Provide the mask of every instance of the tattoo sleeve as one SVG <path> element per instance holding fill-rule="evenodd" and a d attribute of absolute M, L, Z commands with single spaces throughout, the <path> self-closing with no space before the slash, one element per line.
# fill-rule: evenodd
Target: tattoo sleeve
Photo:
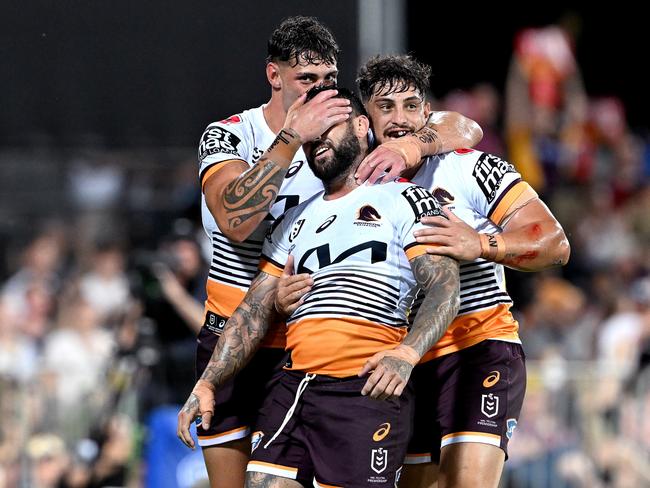
<path fill-rule="evenodd" d="M 250 288 L 242 302 L 227 322 L 214 350 L 211 358 L 201 378 L 217 386 L 221 385 L 240 371 L 249 361 L 259 346 L 268 329 L 270 320 L 273 315 L 273 307 L 278 279 L 261 271 L 253 281 Z"/>
<path fill-rule="evenodd" d="M 411 347 L 421 355 L 428 351 L 443 335 L 454 318 L 458 310 L 460 301 L 459 294 L 460 281 L 459 276 L 459 266 L 457 260 L 444 256 L 434 256 L 425 254 L 417 257 L 410 262 L 415 277 L 425 296 L 411 329 L 402 343 Z"/>
<path fill-rule="evenodd" d="M 285 175 L 293 157 L 300 146 L 300 139 L 296 133 L 290 129 L 282 129 L 273 142 L 254 166 L 237 178 L 226 187 L 223 199 L 229 229 L 234 229 L 251 219 L 263 217 L 268 213 L 278 194 Z"/>

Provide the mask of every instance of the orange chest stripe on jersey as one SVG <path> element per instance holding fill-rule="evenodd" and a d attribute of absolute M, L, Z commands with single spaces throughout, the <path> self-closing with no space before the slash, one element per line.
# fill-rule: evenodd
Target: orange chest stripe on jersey
<path fill-rule="evenodd" d="M 357 318 L 318 318 L 310 317 L 297 321 L 289 326 L 287 332 L 287 349 L 291 350 L 292 369 L 337 377 L 345 377 L 357 375 L 367 360 L 378 352 L 396 347 L 403 339 L 406 334 L 406 327 L 392 327 Z"/>
<path fill-rule="evenodd" d="M 452 322 L 444 336 L 436 343 L 432 349 L 423 356 L 421 362 L 425 362 L 430 360 L 471 346 L 488 339 L 500 339 L 513 342 L 520 342 L 518 334 L 518 324 L 509 310 L 511 304 L 500 304 L 491 308 L 459 316 Z"/>
<path fill-rule="evenodd" d="M 205 305 L 206 312 L 210 311 L 222 317 L 230 318 L 243 299 L 245 295 L 244 291 L 237 287 L 233 287 L 209 280 L 207 282 L 207 299 Z M 286 327 L 284 323 L 278 323 L 271 326 L 265 338 L 262 343 L 262 347 L 284 348 L 286 341 Z"/>

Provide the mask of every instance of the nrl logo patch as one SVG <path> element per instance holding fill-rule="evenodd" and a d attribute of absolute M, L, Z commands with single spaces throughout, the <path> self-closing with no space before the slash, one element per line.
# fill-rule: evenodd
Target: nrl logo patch
<path fill-rule="evenodd" d="M 499 397 L 494 395 L 492 392 L 488 394 L 483 394 L 481 402 L 481 412 L 488 418 L 494 417 L 498 414 L 499 404 Z"/>
<path fill-rule="evenodd" d="M 371 455 L 371 469 L 378 474 L 380 474 L 387 469 L 387 463 L 388 451 L 383 448 L 378 449 L 373 449 Z"/>

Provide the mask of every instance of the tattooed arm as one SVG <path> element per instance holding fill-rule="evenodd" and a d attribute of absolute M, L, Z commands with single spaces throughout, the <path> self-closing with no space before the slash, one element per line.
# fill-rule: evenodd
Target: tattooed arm
<path fill-rule="evenodd" d="M 364 366 L 358 376 L 362 376 L 373 370 L 362 390 L 362 394 L 378 399 L 383 399 L 400 395 L 406 386 L 413 368 L 424 354 L 441 338 L 456 315 L 459 305 L 459 266 L 457 261 L 444 256 L 437 256 L 437 259 L 428 259 L 427 255 L 419 255 L 411 261 L 412 270 L 419 286 L 426 295 L 411 328 L 400 346 L 392 350 L 384 351 L 374 355 Z"/>
<path fill-rule="evenodd" d="M 399 139 L 393 139 L 383 142 L 363 160 L 356 172 L 355 176 L 360 184 L 367 179 L 370 184 L 374 183 L 386 172 L 383 182 L 391 181 L 401 175 L 409 177 L 413 175 L 421 165 L 425 156 L 439 154 L 466 147 L 471 147 L 480 142 L 483 136 L 482 130 L 476 122 L 456 112 L 443 112 L 431 112 L 427 124 L 420 129 Z"/>
<path fill-rule="evenodd" d="M 259 346 L 267 331 L 271 317 L 274 312 L 274 301 L 278 278 L 261 271 L 253 281 L 244 299 L 227 322 L 204 372 L 178 415 L 177 436 L 189 447 L 194 448 L 194 442 L 188 429 L 197 416 L 202 416 L 202 426 L 208 429 L 214 410 L 214 394 L 217 388 L 240 371 L 249 361 Z"/>
<path fill-rule="evenodd" d="M 305 104 L 306 95 L 301 96 L 288 110 L 284 127 L 271 145 L 254 165 L 249 168 L 246 162 L 237 159 L 224 163 L 222 168 L 210 176 L 204 184 L 204 192 L 207 206 L 214 217 L 221 231 L 231 240 L 240 242 L 248 238 L 267 215 L 277 196 L 287 171 L 293 158 L 303 142 L 311 140 L 319 136 L 332 126 L 348 118 L 350 110 L 348 99 L 334 98 L 337 90 L 325 90 Z"/>

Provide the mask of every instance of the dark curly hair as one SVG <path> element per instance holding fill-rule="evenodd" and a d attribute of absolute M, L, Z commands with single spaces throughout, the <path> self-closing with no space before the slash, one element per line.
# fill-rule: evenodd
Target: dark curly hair
<path fill-rule="evenodd" d="M 424 98 L 430 86 L 431 67 L 418 61 L 410 55 L 377 55 L 366 62 L 359 70 L 357 77 L 357 85 L 363 101 L 367 102 L 373 94 L 384 93 L 402 93 L 411 88 L 418 89 Z"/>
<path fill-rule="evenodd" d="M 307 93 L 307 101 L 313 99 L 318 93 L 335 88 L 339 92 L 334 98 L 344 98 L 350 100 L 350 105 L 353 111 L 353 116 L 357 116 L 362 115 L 368 117 L 368 114 L 363 104 L 357 95 L 352 91 L 346 88 L 338 87 L 334 85 L 319 85 L 311 88 Z"/>
<path fill-rule="evenodd" d="M 304 61 L 316 65 L 323 63 L 330 64 L 336 64 L 339 53 L 339 47 L 329 29 L 314 17 L 294 16 L 286 19 L 273 31 L 267 45 L 267 62 L 288 61 L 294 66 Z"/>

